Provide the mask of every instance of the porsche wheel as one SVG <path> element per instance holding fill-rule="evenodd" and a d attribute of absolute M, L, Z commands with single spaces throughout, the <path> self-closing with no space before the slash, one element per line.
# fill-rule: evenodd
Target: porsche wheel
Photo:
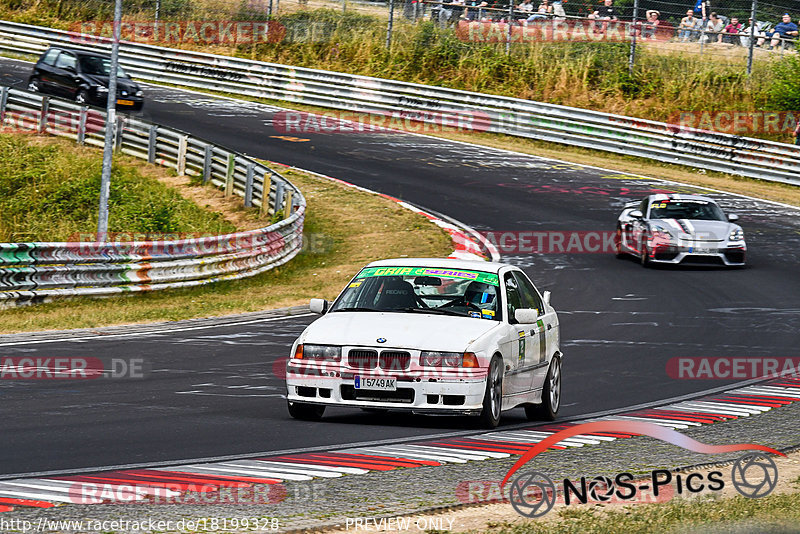
<path fill-rule="evenodd" d="M 616 230 L 615 239 L 615 254 L 616 258 L 621 259 L 625 257 L 626 255 L 622 247 L 622 230 L 620 226 L 617 226 Z"/>
<path fill-rule="evenodd" d="M 649 251 L 646 244 L 646 239 L 643 237 L 640 249 L 640 262 L 642 266 L 646 268 L 651 266 L 649 259 Z"/>

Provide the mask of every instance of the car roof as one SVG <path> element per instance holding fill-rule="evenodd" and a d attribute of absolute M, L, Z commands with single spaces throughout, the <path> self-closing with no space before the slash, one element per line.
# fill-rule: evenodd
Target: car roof
<path fill-rule="evenodd" d="M 703 195 L 683 194 L 674 193 L 668 194 L 661 193 L 657 194 L 651 195 L 651 197 L 654 201 L 663 200 L 700 200 L 716 204 L 715 200 L 709 197 L 701 196 Z"/>
<path fill-rule="evenodd" d="M 367 267 L 391 267 L 395 266 L 426 267 L 457 269 L 468 269 L 497 274 L 503 267 L 513 267 L 504 263 L 475 260 L 465 260 L 446 258 L 395 258 L 371 262 Z"/>
<path fill-rule="evenodd" d="M 48 49 L 55 49 L 70 52 L 76 54 L 101 57 L 107 58 L 111 57 L 109 55 L 96 52 L 92 51 L 69 47 L 56 45 L 51 45 Z"/>

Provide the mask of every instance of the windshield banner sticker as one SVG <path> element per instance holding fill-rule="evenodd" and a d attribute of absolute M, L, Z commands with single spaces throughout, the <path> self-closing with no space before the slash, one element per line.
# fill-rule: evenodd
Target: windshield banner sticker
<path fill-rule="evenodd" d="M 492 285 L 497 285 L 499 282 L 497 275 L 478 271 L 465 270 L 459 269 L 455 270 L 451 269 L 430 268 L 418 267 L 373 267 L 366 268 L 360 272 L 357 278 L 384 276 L 435 276 L 443 278 L 478 281 Z"/>

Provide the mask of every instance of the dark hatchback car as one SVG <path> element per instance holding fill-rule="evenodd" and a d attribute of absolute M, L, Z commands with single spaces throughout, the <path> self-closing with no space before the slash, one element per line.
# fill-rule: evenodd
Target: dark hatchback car
<path fill-rule="evenodd" d="M 34 67 L 28 83 L 28 90 L 73 99 L 78 103 L 106 107 L 111 60 L 110 56 L 92 52 L 62 47 L 50 47 L 40 58 Z M 118 71 L 117 86 L 117 110 L 125 109 L 140 110 L 143 105 L 143 91 L 120 67 Z"/>

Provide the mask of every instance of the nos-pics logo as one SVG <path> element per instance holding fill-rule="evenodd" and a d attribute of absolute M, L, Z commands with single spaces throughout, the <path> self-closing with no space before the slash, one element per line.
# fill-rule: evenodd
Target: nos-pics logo
<path fill-rule="evenodd" d="M 612 479 L 608 477 L 583 478 L 577 483 L 565 478 L 559 487 L 547 475 L 531 469 L 516 476 L 510 486 L 509 499 L 514 509 L 523 516 L 533 518 L 545 515 L 553 508 L 559 495 L 563 495 L 563 502 L 568 505 L 573 501 L 585 503 L 590 499 L 604 503 L 614 498 L 624 501 L 633 499 L 639 491 L 652 490 L 657 498 L 660 490 L 673 482 L 673 474 L 667 470 L 653 470 L 649 478 L 636 483 L 631 473 L 621 473 Z M 710 445 L 699 442 L 674 430 L 653 423 L 611 420 L 586 423 L 567 428 L 548 437 L 535 445 L 519 459 L 506 475 L 501 484 L 505 485 L 517 471 L 537 455 L 560 441 L 577 435 L 598 432 L 615 432 L 646 435 L 681 447 L 691 451 L 706 454 L 716 454 L 740 451 L 759 451 L 786 456 L 777 450 L 757 444 Z M 777 484 L 778 472 L 776 464 L 769 456 L 756 452 L 749 452 L 736 460 L 731 471 L 732 486 L 742 495 L 749 498 L 761 498 L 771 493 Z M 679 474 L 674 477 L 678 493 L 697 493 L 705 489 L 716 491 L 723 489 L 725 483 L 720 471 L 711 471 L 706 479 L 703 474 L 693 473 L 685 477 Z"/>

